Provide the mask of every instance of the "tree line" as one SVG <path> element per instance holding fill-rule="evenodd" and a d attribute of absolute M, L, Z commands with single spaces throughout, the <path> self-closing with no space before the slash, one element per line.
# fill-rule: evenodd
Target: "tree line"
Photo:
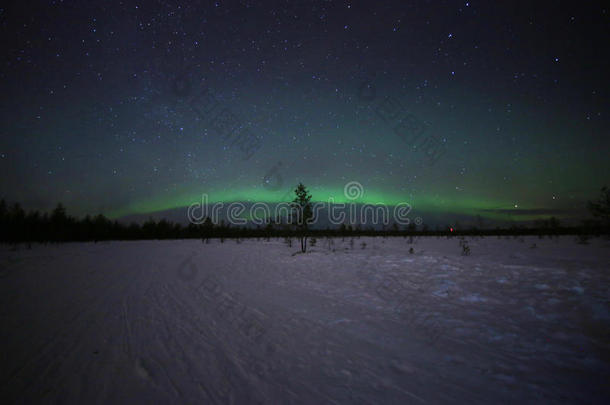
<path fill-rule="evenodd" d="M 564 226 L 555 218 L 537 221 L 531 226 L 513 226 L 508 228 L 480 229 L 474 227 L 464 228 L 453 226 L 430 229 L 425 225 L 419 227 L 413 224 L 403 227 L 394 224 L 384 229 L 366 228 L 360 225 L 343 224 L 335 228 L 311 229 L 306 222 L 291 224 L 269 221 L 265 226 L 249 227 L 237 227 L 223 221 L 215 225 L 208 217 L 201 225 L 191 224 L 185 226 L 162 219 L 157 221 L 151 218 L 140 225 L 135 223 L 125 224 L 101 215 L 78 218 L 68 215 L 64 206 L 60 203 L 50 213 L 35 211 L 26 212 L 17 202 L 9 206 L 4 200 L 0 200 L 0 242 L 8 243 L 37 242 L 99 241 L 114 240 L 167 239 L 255 238 L 294 237 L 300 238 L 303 252 L 308 237 L 339 236 L 434 236 L 469 235 L 474 236 L 503 235 L 507 236 L 516 235 L 610 235 L 610 190 L 604 186 L 599 200 L 589 203 L 589 208 L 596 220 L 582 221 L 582 226 Z M 311 198 L 304 186 L 300 185 L 295 190 L 296 197 L 293 202 L 295 209 L 300 210 L 300 218 L 311 219 L 311 211 L 307 208 Z"/>

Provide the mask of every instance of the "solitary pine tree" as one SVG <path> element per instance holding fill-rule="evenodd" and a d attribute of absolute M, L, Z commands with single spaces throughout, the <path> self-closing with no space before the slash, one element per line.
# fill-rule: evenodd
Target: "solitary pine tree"
<path fill-rule="evenodd" d="M 599 198 L 596 202 L 589 201 L 588 207 L 593 216 L 600 219 L 605 226 L 610 226 L 610 188 L 604 186 L 601 190 Z"/>
<path fill-rule="evenodd" d="M 311 202 L 311 196 L 305 186 L 300 182 L 295 191 L 296 196 L 292 203 L 293 212 L 296 217 L 295 225 L 301 244 L 301 252 L 305 253 L 306 251 L 308 223 L 313 217 L 313 212 Z"/>

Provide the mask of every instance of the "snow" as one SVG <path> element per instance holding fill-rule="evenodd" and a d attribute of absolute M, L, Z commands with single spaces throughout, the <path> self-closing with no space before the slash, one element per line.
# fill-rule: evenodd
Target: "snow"
<path fill-rule="evenodd" d="M 610 373 L 609 317 L 610 240 L 594 239 L 587 245 L 577 245 L 572 237 L 545 239 L 467 238 L 472 253 L 466 257 L 456 239 L 417 238 L 413 244 L 402 238 L 357 238 L 350 249 L 349 238 L 320 239 L 308 254 L 296 254 L 297 242 L 291 249 L 280 240 L 211 241 L 208 245 L 196 240 L 81 243 L 12 248 L 0 245 L 0 274 L 2 365 L 1 403 L 247 403 L 401 403 L 498 403 L 522 401 L 552 403 L 608 403 L 607 377 Z"/>

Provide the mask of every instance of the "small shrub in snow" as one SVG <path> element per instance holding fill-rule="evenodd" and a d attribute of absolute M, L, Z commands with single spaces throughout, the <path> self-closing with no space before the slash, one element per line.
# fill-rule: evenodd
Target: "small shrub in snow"
<path fill-rule="evenodd" d="M 414 249 L 411 247 L 409 250 L 409 254 L 414 254 Z"/>
<path fill-rule="evenodd" d="M 460 253 L 464 256 L 467 256 L 471 254 L 470 248 L 465 240 L 463 243 L 460 243 L 462 247 L 462 253 Z"/>
<path fill-rule="evenodd" d="M 589 243 L 588 242 L 590 238 L 590 236 L 585 234 L 582 234 L 577 236 L 577 243 L 579 244 L 581 244 L 585 245 Z"/>
<path fill-rule="evenodd" d="M 310 240 L 310 243 L 311 247 L 315 247 L 317 242 L 317 239 L 312 237 Z"/>
<path fill-rule="evenodd" d="M 536 243 L 534 243 L 529 247 L 532 249 L 538 248 L 537 247 Z"/>
<path fill-rule="evenodd" d="M 365 249 L 366 248 L 366 244 L 367 243 L 363 242 L 361 244 L 361 249 Z"/>

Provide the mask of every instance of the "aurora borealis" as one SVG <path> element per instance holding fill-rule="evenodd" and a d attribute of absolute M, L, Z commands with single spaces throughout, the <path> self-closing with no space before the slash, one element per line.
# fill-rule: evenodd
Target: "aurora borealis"
<path fill-rule="evenodd" d="M 2 95 L 0 145 L 1 197 L 33 209 L 48 209 L 61 202 L 78 215 L 103 213 L 113 219 L 183 209 L 206 194 L 211 201 L 283 202 L 298 181 L 308 185 L 316 201 L 345 202 L 344 185 L 354 180 L 364 187 L 359 203 L 409 204 L 425 224 L 430 215 L 481 217 L 490 220 L 526 220 L 553 217 L 578 220 L 585 215 L 585 205 L 609 179 L 608 94 L 608 11 L 601 3 L 420 1 L 404 2 L 290 1 L 221 1 L 189 2 L 157 1 L 63 2 L 8 3 L 0 11 L 3 40 L 1 77 Z"/>

